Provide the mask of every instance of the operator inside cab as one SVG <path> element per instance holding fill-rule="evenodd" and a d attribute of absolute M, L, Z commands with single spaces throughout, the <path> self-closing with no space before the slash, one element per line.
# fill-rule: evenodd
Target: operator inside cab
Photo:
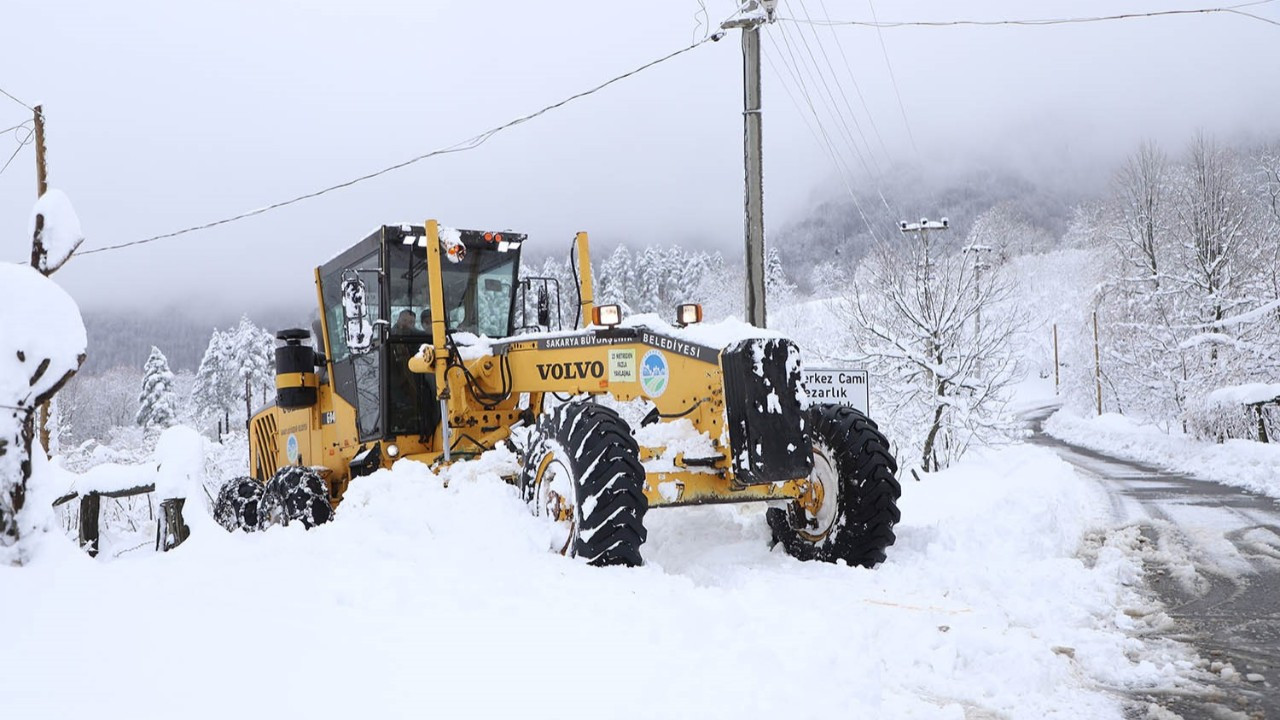
<path fill-rule="evenodd" d="M 431 319 L 430 290 L 425 227 L 417 225 L 393 225 L 380 228 L 318 270 L 336 392 L 356 407 L 361 442 L 407 435 L 429 436 L 437 430 L 439 412 L 434 375 L 419 375 L 408 370 L 408 362 L 426 342 L 442 347 L 450 341 L 465 345 L 466 333 L 497 338 L 511 336 L 519 257 L 524 235 L 454 230 L 454 242 L 464 246 L 464 252 L 443 253 L 440 278 L 447 337 L 435 337 Z M 364 284 L 364 319 L 373 329 L 373 342 L 354 349 L 345 335 L 349 309 L 343 302 L 342 283 L 355 276 Z"/>

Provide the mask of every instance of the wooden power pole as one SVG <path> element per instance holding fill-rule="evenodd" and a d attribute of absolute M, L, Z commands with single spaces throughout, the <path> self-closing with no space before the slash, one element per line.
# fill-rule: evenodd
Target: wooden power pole
<path fill-rule="evenodd" d="M 44 119 L 41 104 L 33 107 L 36 164 L 37 192 L 38 199 L 48 192 Z M 48 425 L 51 402 L 47 401 L 39 407 L 38 432 L 40 445 L 48 457 L 52 446 Z M 39 241 L 43 231 L 44 218 L 42 214 L 37 214 L 31 261 L 32 265 L 37 271 L 41 271 L 40 260 L 43 250 Z"/>

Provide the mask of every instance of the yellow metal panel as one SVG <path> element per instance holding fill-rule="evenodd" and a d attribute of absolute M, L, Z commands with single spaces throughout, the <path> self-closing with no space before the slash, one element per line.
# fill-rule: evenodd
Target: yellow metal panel
<path fill-rule="evenodd" d="M 589 244 L 587 232 L 578 232 L 575 239 L 577 254 L 577 262 L 581 296 L 581 328 L 591 325 L 594 305 L 593 282 L 589 251 Z"/>

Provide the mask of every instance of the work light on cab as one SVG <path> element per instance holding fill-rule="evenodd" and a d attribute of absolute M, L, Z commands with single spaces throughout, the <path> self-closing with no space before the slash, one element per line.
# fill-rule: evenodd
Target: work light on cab
<path fill-rule="evenodd" d="M 676 318 L 676 326 L 683 327 L 693 324 L 700 323 L 703 318 L 702 305 L 695 303 L 678 304 Z"/>
<path fill-rule="evenodd" d="M 606 327 L 614 327 L 621 323 L 622 313 L 620 306 L 615 304 L 596 306 L 593 310 L 593 324 Z"/>

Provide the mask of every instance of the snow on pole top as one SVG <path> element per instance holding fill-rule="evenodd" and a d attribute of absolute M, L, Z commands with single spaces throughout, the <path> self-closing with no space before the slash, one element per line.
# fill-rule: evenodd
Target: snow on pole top
<path fill-rule="evenodd" d="M 0 404 L 15 405 L 35 400 L 47 392 L 69 372 L 78 369 L 87 344 L 85 328 L 78 308 L 73 299 L 56 283 L 27 265 L 0 262 Z M 32 379 L 41 363 L 47 359 L 50 364 L 33 384 Z"/>
<path fill-rule="evenodd" d="M 78 217 L 69 199 L 61 190 L 50 188 L 37 201 L 31 213 L 28 226 L 28 237 L 34 237 L 38 215 L 44 216 L 41 240 L 45 253 L 41 260 L 40 271 L 46 274 L 60 268 L 83 241 L 84 237 Z"/>

